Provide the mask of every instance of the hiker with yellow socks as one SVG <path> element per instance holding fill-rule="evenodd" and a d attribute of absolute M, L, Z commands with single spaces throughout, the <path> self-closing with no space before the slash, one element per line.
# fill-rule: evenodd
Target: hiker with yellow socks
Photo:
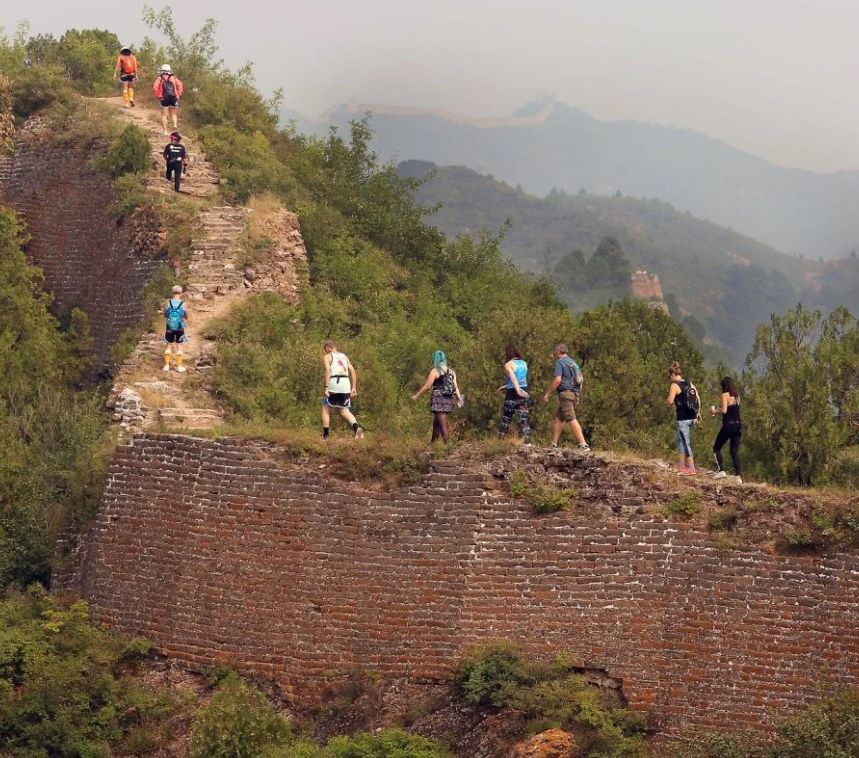
<path fill-rule="evenodd" d="M 186 340 L 185 329 L 187 322 L 187 311 L 181 296 L 183 290 L 180 285 L 175 285 L 172 289 L 172 297 L 168 300 L 164 309 L 164 315 L 166 319 L 164 365 L 162 370 L 170 372 L 171 356 L 175 359 L 176 368 L 177 372 L 185 372 L 186 368 L 183 364 L 183 356 L 181 346 Z"/>
<path fill-rule="evenodd" d="M 137 60 L 129 47 L 123 47 L 117 60 L 114 74 L 123 84 L 123 101 L 126 108 L 135 106 L 134 97 L 134 85 L 137 80 L 138 66 Z"/>

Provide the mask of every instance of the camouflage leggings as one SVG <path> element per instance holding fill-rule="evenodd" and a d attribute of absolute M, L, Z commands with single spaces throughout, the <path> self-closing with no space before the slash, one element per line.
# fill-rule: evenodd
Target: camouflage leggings
<path fill-rule="evenodd" d="M 529 423 L 529 415 L 532 402 L 531 398 L 517 398 L 515 399 L 505 400 L 502 412 L 499 431 L 502 437 L 507 435 L 510 425 L 512 419 L 515 414 L 521 433 L 526 443 L 531 441 L 531 429 Z"/>

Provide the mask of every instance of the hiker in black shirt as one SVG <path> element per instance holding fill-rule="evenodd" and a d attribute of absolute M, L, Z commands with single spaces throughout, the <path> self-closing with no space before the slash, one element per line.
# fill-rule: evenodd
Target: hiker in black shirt
<path fill-rule="evenodd" d="M 171 142 L 165 146 L 163 153 L 166 163 L 166 178 L 168 182 L 172 180 L 174 184 L 174 189 L 177 193 L 180 188 L 181 177 L 185 169 L 185 164 L 186 152 L 184 147 L 181 143 L 181 135 L 174 131 L 170 136 Z"/>

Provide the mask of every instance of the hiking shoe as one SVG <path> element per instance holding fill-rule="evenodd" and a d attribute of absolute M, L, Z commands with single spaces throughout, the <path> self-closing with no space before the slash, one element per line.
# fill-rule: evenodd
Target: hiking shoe
<path fill-rule="evenodd" d="M 725 471 L 719 470 L 721 471 L 717 471 L 714 475 L 714 479 L 723 479 L 727 476 Z"/>
<path fill-rule="evenodd" d="M 171 371 L 170 370 L 170 366 L 169 365 L 165 365 L 162 367 L 162 371 L 167 372 Z"/>
<path fill-rule="evenodd" d="M 354 435 L 356 439 L 362 439 L 366 436 L 365 435 L 363 428 L 359 426 L 355 431 Z"/>
<path fill-rule="evenodd" d="M 180 373 L 185 373 L 187 370 L 188 369 L 184 366 L 181 366 L 177 367 L 176 371 Z"/>
<path fill-rule="evenodd" d="M 578 445 L 578 451 L 583 453 L 587 453 L 591 452 L 591 449 L 587 443 L 583 443 L 583 444 Z"/>
<path fill-rule="evenodd" d="M 558 449 L 560 444 L 553 442 L 550 443 L 550 448 L 554 449 Z"/>
<path fill-rule="evenodd" d="M 736 482 L 739 484 L 743 484 L 743 479 L 739 476 L 736 477 Z"/>

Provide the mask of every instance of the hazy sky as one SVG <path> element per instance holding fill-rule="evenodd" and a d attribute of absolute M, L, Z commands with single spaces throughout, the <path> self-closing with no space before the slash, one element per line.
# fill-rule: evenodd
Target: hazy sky
<path fill-rule="evenodd" d="M 232 65 L 253 61 L 261 89 L 285 88 L 287 106 L 313 116 L 348 99 L 446 109 L 474 116 L 505 116 L 541 92 L 551 91 L 561 100 L 605 119 L 633 119 L 693 128 L 782 164 L 826 171 L 859 167 L 859 0 L 518 0 L 344 0 L 216 3 L 186 0 L 173 5 L 183 35 L 196 30 L 208 15 L 220 20 L 219 40 L 224 57 Z M 113 0 L 43 0 L 27 4 L 3 0 L 0 22 L 8 30 L 25 17 L 34 32 L 60 33 L 70 27 L 107 27 L 133 43 L 145 35 L 138 3 Z"/>

